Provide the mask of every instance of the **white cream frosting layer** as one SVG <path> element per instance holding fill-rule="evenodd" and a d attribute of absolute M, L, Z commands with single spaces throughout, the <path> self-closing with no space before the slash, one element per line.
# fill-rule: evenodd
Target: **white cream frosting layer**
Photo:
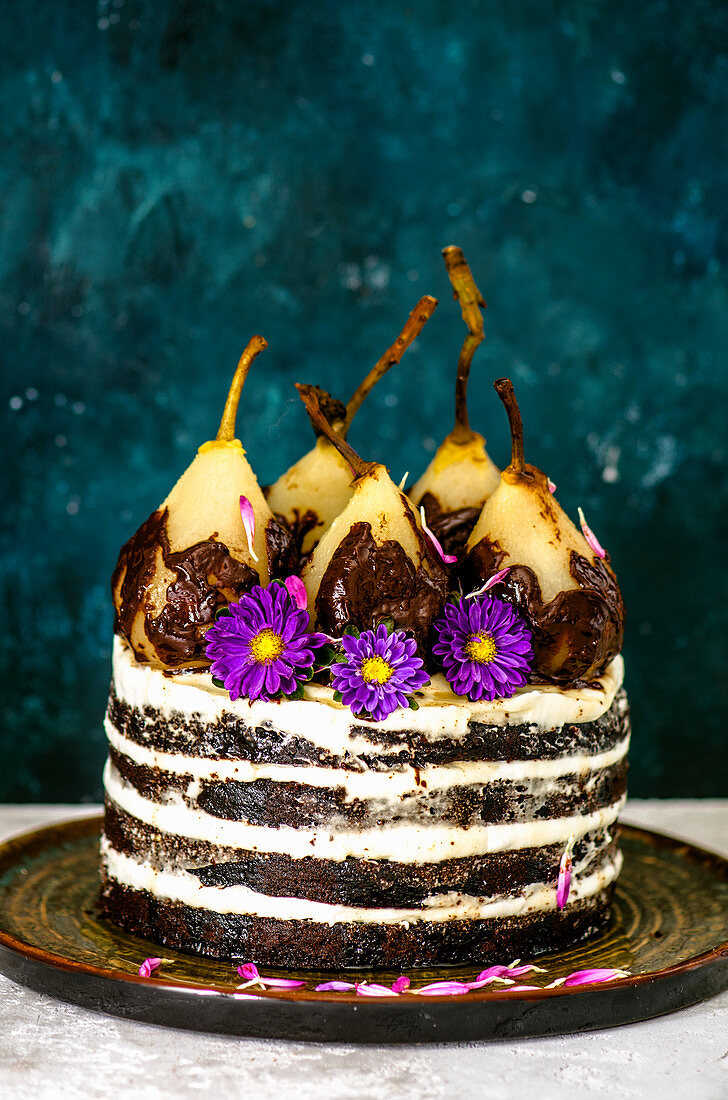
<path fill-rule="evenodd" d="M 188 806 L 179 795 L 171 792 L 163 803 L 144 798 L 131 786 L 123 781 L 108 761 L 103 777 L 107 795 L 123 811 L 148 825 L 167 833 L 237 849 L 286 854 L 294 858 L 309 856 L 338 861 L 351 857 L 423 863 L 566 842 L 572 834 L 577 838 L 592 830 L 604 828 L 615 821 L 624 803 L 624 798 L 593 813 L 565 817 L 460 828 L 431 818 L 427 821 L 399 822 L 378 828 L 348 830 L 344 829 L 273 827 L 259 826 L 218 818 L 199 809 Z"/>
<path fill-rule="evenodd" d="M 399 709 L 381 723 L 367 723 L 355 718 L 348 709 L 333 699 L 333 689 L 319 685 L 306 685 L 304 699 L 253 703 L 241 698 L 233 703 L 225 690 L 215 687 L 208 672 L 167 676 L 160 669 L 138 663 L 129 645 L 117 636 L 114 641 L 113 678 L 118 699 L 135 708 L 151 707 L 169 717 L 175 713 L 207 723 L 218 721 L 224 713 L 231 713 L 249 727 L 266 726 L 310 740 L 314 744 L 333 753 L 372 751 L 372 741 L 359 736 L 357 730 L 375 735 L 379 732 L 415 731 L 430 740 L 463 738 L 473 721 L 490 725 L 531 724 L 543 729 L 596 720 L 609 709 L 623 680 L 624 666 L 621 656 L 615 657 L 595 687 L 564 690 L 550 685 L 521 687 L 511 699 L 476 703 L 454 695 L 443 676 L 437 674 L 418 696 L 419 711 Z"/>
<path fill-rule="evenodd" d="M 283 783 L 297 783 L 327 789 L 344 789 L 347 799 L 396 801 L 428 791 L 448 790 L 458 786 L 485 784 L 497 781 L 520 782 L 554 780 L 573 775 L 579 777 L 613 766 L 625 757 L 629 748 L 629 735 L 611 749 L 594 755 L 578 754 L 551 759 L 518 761 L 470 761 L 441 765 L 430 765 L 417 769 L 407 764 L 395 770 L 357 772 L 311 765 L 263 764 L 237 760 L 218 760 L 178 753 L 167 753 L 145 747 L 121 735 L 107 717 L 105 725 L 109 745 L 138 765 L 158 769 L 176 776 L 187 776 L 204 781 L 234 781 L 247 784 L 262 779 Z"/>
<path fill-rule="evenodd" d="M 218 913 L 314 921 L 331 925 L 341 923 L 411 924 L 423 921 L 430 923 L 451 920 L 498 918 L 524 915 L 556 909 L 556 884 L 535 883 L 518 894 L 486 898 L 454 893 L 433 896 L 425 900 L 425 909 L 366 908 L 317 902 L 296 898 L 267 896 L 242 885 L 221 887 L 203 886 L 195 876 L 183 871 L 159 871 L 147 862 L 137 860 L 115 851 L 104 838 L 102 842 L 102 859 L 111 878 L 130 888 L 147 891 L 157 897 Z M 621 854 L 617 853 L 613 861 L 603 863 L 598 869 L 583 874 L 584 867 L 574 867 L 568 905 L 596 895 L 617 877 L 622 863 Z"/>

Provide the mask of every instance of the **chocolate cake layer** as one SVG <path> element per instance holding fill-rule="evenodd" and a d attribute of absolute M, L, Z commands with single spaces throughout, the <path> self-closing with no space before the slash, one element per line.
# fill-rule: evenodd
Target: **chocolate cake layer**
<path fill-rule="evenodd" d="M 427 863 L 406 863 L 393 860 L 347 859 L 339 862 L 309 856 L 296 859 L 284 854 L 238 850 L 168 834 L 138 821 L 107 800 L 105 820 L 105 836 L 116 852 L 142 859 L 158 870 L 189 871 L 205 886 L 243 885 L 260 894 L 304 899 L 334 905 L 383 907 L 421 907 L 428 897 L 458 891 L 471 895 L 496 896 L 514 893 L 536 882 L 556 882 L 563 849 L 561 844 Z M 615 859 L 617 842 L 610 829 L 587 833 L 574 844 L 573 863 L 593 869 Z"/>
<path fill-rule="evenodd" d="M 592 898 L 563 909 L 498 919 L 452 921 L 436 924 L 423 921 L 410 926 L 348 923 L 325 924 L 303 920 L 282 920 L 217 913 L 158 898 L 146 891 L 132 890 L 102 876 L 101 914 L 132 933 L 143 936 L 167 947 L 216 958 L 254 959 L 257 963 L 284 967 L 324 969 L 347 967 L 406 969 L 431 965 L 472 962 L 474 966 L 492 959 L 531 958 L 546 951 L 556 951 L 603 930 L 608 922 L 611 886 Z"/>
<path fill-rule="evenodd" d="M 621 868 L 615 827 L 626 785 L 629 714 L 618 660 L 605 674 L 603 683 L 569 692 L 528 687 L 509 700 L 475 704 L 454 697 L 443 680 L 425 689 L 419 711 L 399 711 L 384 723 L 360 722 L 333 700 L 330 690 L 311 684 L 303 701 L 276 703 L 232 702 L 204 676 L 168 676 L 140 664 L 117 642 L 108 716 L 109 759 L 104 778 L 107 800 L 102 856 L 103 912 L 123 926 L 171 946 L 216 956 L 239 955 L 264 963 L 298 967 L 385 966 L 400 967 L 464 961 L 481 952 L 528 956 L 591 933 L 604 922 L 610 889 Z M 557 909 L 556 883 L 566 849 L 574 862 L 566 907 Z"/>
<path fill-rule="evenodd" d="M 486 725 L 477 721 L 470 721 L 466 737 L 429 740 L 420 731 L 404 728 L 395 732 L 349 722 L 348 730 L 358 749 L 337 755 L 290 731 L 249 725 L 231 710 L 223 711 L 214 725 L 194 713 L 162 712 L 149 706 L 135 708 L 111 693 L 107 719 L 122 736 L 147 748 L 208 759 L 243 759 L 251 762 L 299 765 L 313 764 L 334 769 L 387 771 L 406 766 L 419 768 L 471 761 L 545 760 L 578 754 L 592 755 L 612 749 L 629 734 L 629 710 L 624 691 L 620 689 L 608 709 L 598 719 L 581 724 L 569 723 L 548 730 L 531 723 L 511 725 Z M 358 747 L 362 742 L 372 746 L 371 751 Z"/>
<path fill-rule="evenodd" d="M 626 790 L 627 768 L 626 760 L 596 771 L 528 781 L 507 780 L 422 791 L 412 796 L 401 796 L 393 800 L 350 798 L 343 786 L 327 788 L 263 778 L 247 782 L 202 780 L 195 784 L 193 776 L 138 764 L 111 746 L 108 757 L 121 778 L 148 800 L 163 802 L 174 791 L 192 808 L 196 807 L 222 819 L 270 827 L 309 828 L 313 826 L 370 828 L 400 821 L 419 819 L 424 825 L 432 818 L 464 828 L 477 824 L 536 820 L 540 818 L 566 817 L 593 812 L 620 799 Z"/>

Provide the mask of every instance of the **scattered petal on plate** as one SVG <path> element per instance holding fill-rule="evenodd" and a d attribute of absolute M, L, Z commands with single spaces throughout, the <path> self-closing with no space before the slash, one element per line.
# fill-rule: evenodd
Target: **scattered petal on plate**
<path fill-rule="evenodd" d="M 470 991 L 470 984 L 457 981 L 438 981 L 412 991 L 420 995 L 430 996 L 445 995 L 458 995 L 466 993 Z"/>
<path fill-rule="evenodd" d="M 347 991 L 355 989 L 355 984 L 346 982 L 333 980 L 318 985 L 315 987 L 315 991 L 334 991 L 338 992 Z"/>
<path fill-rule="evenodd" d="M 390 997 L 396 995 L 391 988 L 377 983 L 371 983 L 364 982 L 356 984 L 356 995 L 379 997 L 386 996 Z"/>
<path fill-rule="evenodd" d="M 397 994 L 405 992 L 410 989 L 410 978 L 405 975 L 400 975 L 393 983 L 391 987 L 392 991 Z"/>
<path fill-rule="evenodd" d="M 596 968 L 594 969 L 587 969 L 575 972 L 567 976 L 563 981 L 564 987 L 570 987 L 588 984 L 595 984 L 629 976 L 628 972 L 623 970 L 617 969 Z"/>
<path fill-rule="evenodd" d="M 302 987 L 306 985 L 305 980 L 282 979 L 270 977 L 262 977 L 260 979 L 266 988 L 289 989 Z"/>
<path fill-rule="evenodd" d="M 161 958 L 150 957 L 145 959 L 138 969 L 139 976 L 147 978 L 151 976 L 152 972 L 159 968 L 162 962 Z"/>

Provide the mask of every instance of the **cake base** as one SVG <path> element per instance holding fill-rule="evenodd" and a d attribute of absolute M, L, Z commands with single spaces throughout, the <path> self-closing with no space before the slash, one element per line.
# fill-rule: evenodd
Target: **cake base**
<path fill-rule="evenodd" d="M 130 889 L 106 878 L 102 883 L 100 913 L 127 931 L 180 951 L 221 959 L 238 958 L 276 967 L 319 970 L 358 967 L 408 970 L 414 968 L 518 956 L 531 958 L 545 952 L 558 951 L 605 930 L 609 922 L 612 885 L 594 897 L 569 906 L 568 910 L 543 912 L 510 918 L 390 925 L 340 923 L 329 925 L 311 921 L 285 920 L 217 913 L 157 898 L 147 892 Z"/>

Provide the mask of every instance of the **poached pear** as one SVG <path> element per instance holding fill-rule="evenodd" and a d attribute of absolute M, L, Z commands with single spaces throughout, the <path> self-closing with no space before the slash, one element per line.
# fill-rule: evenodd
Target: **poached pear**
<path fill-rule="evenodd" d="M 621 594 L 607 556 L 596 552 L 555 500 L 550 481 L 541 470 L 524 462 L 522 421 L 511 382 L 503 377 L 493 384 L 508 413 L 512 444 L 511 464 L 500 475 L 500 484 L 484 505 L 468 541 L 462 573 L 466 587 L 475 588 L 501 569 L 508 567 L 507 575 L 493 586 L 492 593 L 518 608 L 532 629 L 534 654 L 530 679 L 565 686 L 594 681 L 622 648 L 624 608 Z"/>
<path fill-rule="evenodd" d="M 292 532 L 301 557 L 307 555 L 350 500 L 353 492 L 351 467 L 328 437 L 312 423 L 317 436 L 316 445 L 284 473 L 268 490 L 267 499 L 272 511 L 286 520 Z M 437 300 L 425 295 L 410 314 L 406 323 L 393 345 L 387 349 L 357 388 L 346 406 L 330 397 L 325 391 L 315 388 L 325 419 L 338 437 L 346 440 L 352 420 L 368 393 L 385 373 L 398 362 L 417 337 L 437 306 Z"/>
<path fill-rule="evenodd" d="M 349 465 L 354 482 L 349 500 L 324 534 L 305 565 L 301 574 L 318 629 L 339 637 L 349 625 L 361 630 L 374 628 L 379 621 L 390 619 L 396 628 L 410 631 L 423 651 L 432 621 L 440 614 L 448 592 L 448 574 L 421 525 L 420 518 L 408 497 L 394 484 L 383 464 L 364 461 L 329 425 L 320 410 L 313 387 L 297 385 L 310 417 Z"/>
<path fill-rule="evenodd" d="M 165 500 L 122 548 L 112 580 L 112 592 L 116 615 L 115 630 L 127 639 L 139 660 L 172 669 L 206 667 L 204 636 L 220 608 L 287 567 L 286 555 L 290 554 L 290 536 L 274 518 L 234 429 L 243 384 L 253 360 L 267 346 L 263 337 L 254 336 L 242 354 L 230 388 L 216 439 L 203 444 Z M 250 542 L 241 515 L 240 497 L 248 498 L 254 521 Z"/>
<path fill-rule="evenodd" d="M 457 554 L 461 552 L 484 503 L 499 484 L 499 471 L 487 453 L 483 436 L 470 428 L 467 407 L 467 386 L 473 357 L 484 336 L 484 325 L 481 309 L 486 306 L 461 249 L 455 246 L 449 246 L 442 251 L 446 267 L 468 331 L 458 358 L 455 394 L 455 426 L 437 450 L 430 464 L 408 494 L 417 507 L 424 506 L 427 522 L 447 553 Z"/>

